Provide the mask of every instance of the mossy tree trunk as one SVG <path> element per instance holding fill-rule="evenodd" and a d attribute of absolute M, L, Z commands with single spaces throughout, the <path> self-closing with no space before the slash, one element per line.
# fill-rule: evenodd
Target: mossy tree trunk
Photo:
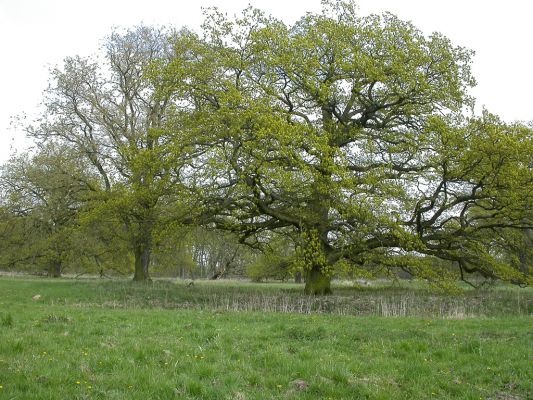
<path fill-rule="evenodd" d="M 322 267 L 319 265 L 314 265 L 311 269 L 307 271 L 306 276 L 306 282 L 304 292 L 309 295 L 326 295 L 332 293 L 331 286 L 331 277 L 328 275 L 323 273 Z"/>
<path fill-rule="evenodd" d="M 144 241 L 136 245 L 134 250 L 135 262 L 135 268 L 133 280 L 136 281 L 150 281 L 151 279 L 149 274 L 149 270 L 151 254 L 151 247 L 149 241 Z"/>
<path fill-rule="evenodd" d="M 526 275 L 529 273 L 530 256 L 529 258 L 528 255 L 531 255 L 531 250 L 533 247 L 533 229 L 528 229 L 523 232 L 522 245 L 518 250 L 519 268 L 520 272 Z"/>
<path fill-rule="evenodd" d="M 151 263 L 151 255 L 153 247 L 154 208 L 152 204 L 148 204 L 148 202 L 144 202 L 142 208 L 142 212 L 133 226 L 134 232 L 133 238 L 134 261 L 134 275 L 133 280 L 142 282 L 145 281 L 151 281 L 149 270 Z"/>

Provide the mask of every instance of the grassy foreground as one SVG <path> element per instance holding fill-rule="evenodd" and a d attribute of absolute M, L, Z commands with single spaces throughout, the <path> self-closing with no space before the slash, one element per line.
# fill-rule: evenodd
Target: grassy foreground
<path fill-rule="evenodd" d="M 409 296 L 430 305 L 446 298 L 423 293 L 383 290 L 341 291 L 340 299 L 321 300 L 330 310 L 308 298 L 309 306 L 292 309 L 268 305 L 271 301 L 304 302 L 294 287 L 273 286 L 196 284 L 194 288 L 166 282 L 144 285 L 122 282 L 29 280 L 25 279 L 0 278 L 0 399 L 373 399 L 483 399 L 506 400 L 527 399 L 533 392 L 533 327 L 531 317 L 531 291 L 495 290 L 493 295 L 484 294 L 484 303 L 491 304 L 495 311 L 491 314 L 485 305 L 479 316 L 442 314 L 442 308 L 432 308 L 434 314 L 393 318 L 378 316 L 350 316 L 346 304 L 359 304 L 355 299 L 364 298 L 363 305 L 372 301 L 379 316 L 380 300 L 392 308 L 394 296 Z M 465 295 L 451 306 L 469 304 L 479 295 Z"/>

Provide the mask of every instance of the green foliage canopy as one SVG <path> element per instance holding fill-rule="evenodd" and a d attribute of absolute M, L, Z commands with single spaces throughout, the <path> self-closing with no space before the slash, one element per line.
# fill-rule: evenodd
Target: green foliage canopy
<path fill-rule="evenodd" d="M 200 139 L 198 145 L 210 144 L 196 164 L 195 179 L 204 185 L 202 193 L 219 227 L 240 232 L 243 241 L 259 246 L 272 231 L 284 232 L 292 237 L 308 278 L 306 290 L 310 293 L 328 293 L 330 278 L 337 264 L 398 267 L 440 283 L 455 277 L 447 268 L 435 268 L 434 256 L 454 263 L 460 273 L 478 272 L 485 276 L 523 282 L 530 278 L 500 260 L 486 239 L 491 230 L 503 227 L 523 229 L 531 225 L 532 153 L 532 130 L 519 124 L 505 124 L 487 112 L 480 117 L 466 117 L 465 111 L 474 103 L 467 90 L 476 83 L 470 73 L 471 51 L 455 46 L 443 35 L 424 36 L 416 27 L 390 14 L 359 17 L 352 3 L 327 1 L 321 14 L 307 14 L 291 27 L 252 8 L 232 20 L 216 10 L 208 11 L 203 38 L 192 35 L 175 43 L 176 58 L 161 71 L 168 90 L 180 99 L 182 123 Z"/>

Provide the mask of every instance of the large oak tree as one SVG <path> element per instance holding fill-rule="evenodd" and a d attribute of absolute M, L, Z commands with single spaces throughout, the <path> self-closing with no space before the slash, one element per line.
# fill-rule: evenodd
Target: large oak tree
<path fill-rule="evenodd" d="M 197 159 L 192 174 L 205 186 L 201 194 L 215 216 L 214 220 L 219 227 L 239 232 L 243 241 L 259 247 L 267 232 L 278 231 L 291 236 L 296 244 L 297 263 L 306 273 L 306 293 L 329 293 L 331 276 L 338 265 L 400 268 L 441 283 L 450 269 L 436 267 L 435 257 L 451 262 L 462 276 L 475 271 L 485 276 L 524 282 L 530 277 L 502 260 L 491 248 L 489 237 L 495 228 L 525 229 L 531 226 L 532 158 L 532 130 L 519 124 L 506 124 L 486 112 L 481 117 L 465 116 L 473 103 L 467 90 L 476 83 L 470 73 L 471 52 L 453 44 L 440 33 L 427 37 L 414 26 L 390 14 L 359 17 L 352 2 L 326 2 L 323 13 L 307 14 L 291 26 L 250 8 L 233 21 L 214 9 L 208 12 L 202 39 L 192 36 L 175 44 L 176 59 L 162 73 L 168 91 L 180 96 L 186 116 L 181 120 L 194 135 L 210 143 L 210 149 Z"/>

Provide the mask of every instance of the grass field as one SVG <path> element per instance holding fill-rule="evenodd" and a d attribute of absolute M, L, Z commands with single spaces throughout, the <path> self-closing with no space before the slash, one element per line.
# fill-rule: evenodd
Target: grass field
<path fill-rule="evenodd" d="M 468 291 L 457 297 L 431 292 L 421 288 L 337 288 L 336 295 L 319 299 L 302 296 L 300 287 L 294 285 L 196 282 L 192 288 L 182 282 L 158 282 L 143 285 L 122 281 L 25 279 L 0 277 L 0 399 L 384 399 L 478 399 L 511 400 L 531 398 L 533 391 L 533 293 L 531 289 L 498 288 L 488 291 Z"/>

